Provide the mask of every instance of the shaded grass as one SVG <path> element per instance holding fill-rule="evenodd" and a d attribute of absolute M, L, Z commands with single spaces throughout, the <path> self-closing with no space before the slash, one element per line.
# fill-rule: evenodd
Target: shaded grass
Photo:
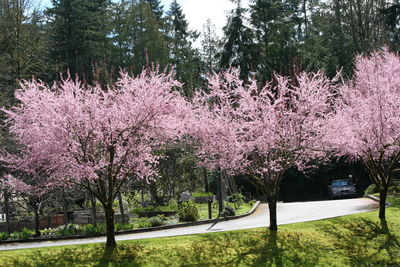
<path fill-rule="evenodd" d="M 282 226 L 277 233 L 271 233 L 264 228 L 219 233 L 119 242 L 119 247 L 113 251 L 105 251 L 104 246 L 100 244 L 8 251 L 0 252 L 0 266 L 371 266 L 400 265 L 400 224 L 399 220 L 400 204 L 400 199 L 389 199 L 394 205 L 387 210 L 387 221 L 379 221 L 377 212 L 371 212 L 338 218 Z"/>

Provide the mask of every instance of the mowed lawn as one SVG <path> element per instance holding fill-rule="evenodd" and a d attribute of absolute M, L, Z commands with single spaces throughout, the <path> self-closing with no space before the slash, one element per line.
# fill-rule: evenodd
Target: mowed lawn
<path fill-rule="evenodd" d="M 0 266 L 362 266 L 371 265 L 385 266 L 389 265 L 400 266 L 400 199 L 389 198 L 393 205 L 387 209 L 387 222 L 381 221 L 377 218 L 377 212 L 371 212 L 325 220 L 281 226 L 277 234 L 273 234 L 262 228 L 248 230 L 196 235 L 133 241 L 118 242 L 118 248 L 113 251 L 105 251 L 104 246 L 100 244 L 56 247 L 36 249 L 5 251 L 0 252 Z"/>

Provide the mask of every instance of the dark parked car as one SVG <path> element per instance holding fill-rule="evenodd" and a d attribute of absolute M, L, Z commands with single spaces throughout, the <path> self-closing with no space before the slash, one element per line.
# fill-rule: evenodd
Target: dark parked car
<path fill-rule="evenodd" d="M 354 185 L 351 181 L 351 180 L 346 179 L 343 179 L 339 180 L 333 180 L 329 186 L 329 195 L 330 199 L 338 198 L 340 197 L 355 196 L 357 193 L 356 189 Z"/>

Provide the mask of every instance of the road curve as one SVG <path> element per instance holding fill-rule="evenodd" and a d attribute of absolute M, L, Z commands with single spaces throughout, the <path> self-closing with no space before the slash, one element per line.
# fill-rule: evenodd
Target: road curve
<path fill-rule="evenodd" d="M 278 225 L 317 220 L 347 215 L 370 211 L 374 210 L 378 208 L 378 203 L 368 198 L 358 198 L 356 199 L 333 200 L 327 201 L 299 202 L 291 203 L 278 203 L 277 207 L 278 215 Z M 260 227 L 265 227 L 269 225 L 268 210 L 267 204 L 261 204 L 252 215 L 238 219 L 228 221 L 224 221 L 213 224 L 208 224 L 178 228 L 150 232 L 131 234 L 120 235 L 116 236 L 116 241 L 175 236 L 204 233 L 245 229 Z M 0 245 L 0 250 L 8 250 L 47 247 L 65 245 L 72 245 L 105 242 L 106 237 L 98 237 L 94 238 L 77 239 L 53 241 L 46 241 L 30 243 L 12 243 Z"/>

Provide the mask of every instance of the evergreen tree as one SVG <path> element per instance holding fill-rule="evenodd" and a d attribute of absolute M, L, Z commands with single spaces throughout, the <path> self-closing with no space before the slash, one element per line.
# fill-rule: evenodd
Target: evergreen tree
<path fill-rule="evenodd" d="M 219 40 L 217 35 L 215 31 L 215 26 L 209 18 L 204 25 L 203 28 L 201 44 L 202 44 L 202 49 L 201 53 L 203 62 L 204 60 L 205 67 L 205 71 L 208 73 L 216 70 L 218 62 L 218 58 L 217 58 L 219 50 Z"/>
<path fill-rule="evenodd" d="M 385 8 L 381 9 L 381 13 L 386 26 L 387 33 L 391 48 L 394 50 L 398 51 L 400 48 L 400 3 L 397 1 Z"/>
<path fill-rule="evenodd" d="M 300 18 L 299 17 L 299 0 L 252 0 L 250 7 L 251 17 L 250 21 L 254 29 L 255 35 L 257 42 L 257 49 L 260 53 L 257 55 L 258 61 L 258 74 L 263 82 L 271 78 L 273 73 L 277 72 L 284 75 L 288 75 L 292 74 L 297 54 L 298 39 L 301 35 L 301 29 L 299 33 Z"/>
<path fill-rule="evenodd" d="M 131 4 L 127 0 L 123 0 L 112 4 L 111 12 L 112 24 L 112 41 L 113 45 L 112 54 L 112 64 L 116 67 L 115 71 L 119 71 L 119 69 L 124 69 L 126 70 L 132 67 L 132 54 L 131 50 L 132 48 L 130 34 L 134 26 L 134 22 L 130 16 L 131 10 Z"/>
<path fill-rule="evenodd" d="M 254 70 L 256 54 L 255 47 L 253 40 L 254 36 L 252 31 L 244 23 L 244 13 L 245 11 L 238 0 L 236 9 L 233 10 L 228 18 L 228 22 L 224 29 L 223 47 L 220 60 L 220 67 L 225 69 L 232 67 L 240 68 L 240 78 L 247 81 L 249 78 L 250 72 Z"/>
<path fill-rule="evenodd" d="M 151 9 L 155 16 L 158 22 L 160 27 L 164 26 L 163 25 L 163 22 L 164 6 L 162 5 L 160 0 L 145 0 L 146 2 L 150 4 Z"/>
<path fill-rule="evenodd" d="M 158 64 L 162 67 L 166 66 L 168 62 L 168 51 L 164 37 L 160 31 L 156 16 L 152 11 L 150 5 L 145 1 L 138 1 L 140 2 L 132 6 L 130 15 L 133 22 L 133 28 L 131 32 L 131 42 L 134 65 L 134 71 L 139 74 L 142 70 L 142 69 L 152 64 Z"/>
<path fill-rule="evenodd" d="M 21 79 L 28 79 L 34 76 L 41 79 L 47 80 L 48 66 L 49 58 L 47 53 L 48 47 L 45 31 L 44 19 L 43 14 L 36 10 L 29 11 L 32 3 L 28 0 L 10 0 L 8 1 L 0 1 L 0 92 L 3 104 L 12 101 L 15 88 L 17 87 L 17 81 Z"/>
<path fill-rule="evenodd" d="M 64 73 L 69 71 L 72 76 L 78 75 L 83 81 L 92 82 L 95 74 L 92 70 L 98 67 L 107 66 L 110 61 L 110 54 L 111 43 L 108 37 L 110 24 L 108 10 L 110 4 L 110 0 L 52 0 L 53 7 L 47 10 L 50 17 L 50 24 L 54 48 L 52 52 L 54 58 L 57 62 L 58 72 Z"/>
<path fill-rule="evenodd" d="M 199 52 L 192 48 L 192 41 L 195 41 L 199 35 L 197 32 L 189 30 L 187 21 L 180 5 L 174 0 L 171 4 L 170 8 L 167 14 L 168 16 L 168 40 L 171 60 L 170 60 L 175 70 L 177 79 L 184 83 L 184 93 L 188 96 L 192 95 L 193 91 L 203 83 L 200 78 L 201 68 L 201 61 Z"/>

